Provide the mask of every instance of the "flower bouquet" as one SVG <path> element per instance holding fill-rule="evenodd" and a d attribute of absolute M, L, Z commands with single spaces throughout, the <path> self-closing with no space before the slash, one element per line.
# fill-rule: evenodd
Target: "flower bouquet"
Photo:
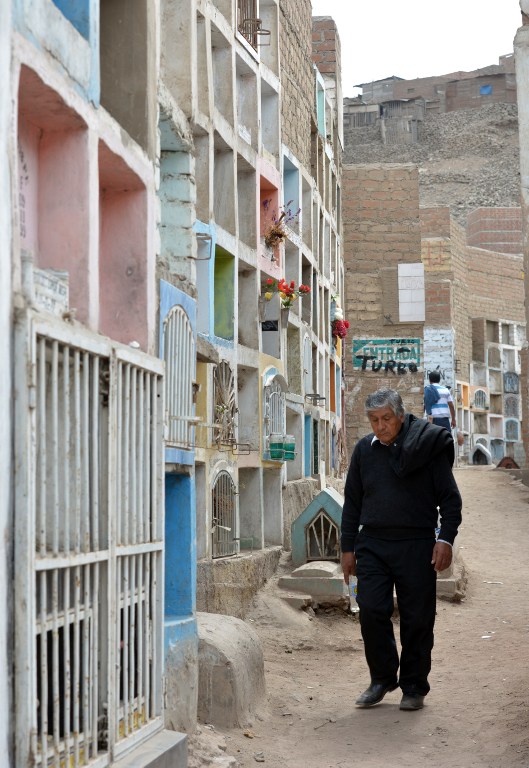
<path fill-rule="evenodd" d="M 334 338 L 338 338 L 342 339 L 346 337 L 350 324 L 347 320 L 340 319 L 336 319 L 331 322 L 332 335 Z"/>
<path fill-rule="evenodd" d="M 265 282 L 264 287 L 264 292 L 263 296 L 266 301 L 270 301 L 275 293 L 278 292 L 282 308 L 290 308 L 296 299 L 306 294 L 310 293 L 310 286 L 301 284 L 296 288 L 294 281 L 287 282 L 283 277 L 277 281 L 272 278 L 268 278 Z"/>

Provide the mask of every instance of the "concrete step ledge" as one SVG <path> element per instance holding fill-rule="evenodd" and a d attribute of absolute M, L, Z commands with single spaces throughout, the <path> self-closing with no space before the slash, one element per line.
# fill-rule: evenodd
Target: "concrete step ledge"
<path fill-rule="evenodd" d="M 301 610 L 312 605 L 312 597 L 309 595 L 303 594 L 286 594 L 281 596 L 283 601 L 290 605 L 292 607 L 296 609 Z"/>
<path fill-rule="evenodd" d="M 301 592 L 304 594 L 310 594 L 314 599 L 323 596 L 343 597 L 346 592 L 346 588 L 342 577 L 320 577 L 281 576 L 278 581 L 278 586 L 291 592 Z"/>
<path fill-rule="evenodd" d="M 146 742 L 138 746 L 134 750 L 113 763 L 118 768 L 187 768 L 188 764 L 187 735 L 175 731 L 163 730 L 154 735 Z"/>

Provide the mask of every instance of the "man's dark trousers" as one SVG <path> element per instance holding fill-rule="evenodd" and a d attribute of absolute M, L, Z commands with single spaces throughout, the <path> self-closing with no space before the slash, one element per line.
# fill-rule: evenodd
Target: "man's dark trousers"
<path fill-rule="evenodd" d="M 427 679 L 431 668 L 431 656 L 436 607 L 436 574 L 431 561 L 435 541 L 434 537 L 426 539 L 388 540 L 375 538 L 360 530 L 355 545 L 357 564 L 357 602 L 360 609 L 360 620 L 365 653 L 372 681 L 389 685 L 399 684 L 404 694 L 425 695 L 431 690 Z M 391 618 L 393 611 L 393 586 L 396 590 L 400 619 L 401 654 L 399 675 L 399 659 Z"/>
<path fill-rule="evenodd" d="M 434 417 L 433 419 L 433 423 L 446 429 L 451 433 L 452 431 L 450 418 L 446 417 Z"/>

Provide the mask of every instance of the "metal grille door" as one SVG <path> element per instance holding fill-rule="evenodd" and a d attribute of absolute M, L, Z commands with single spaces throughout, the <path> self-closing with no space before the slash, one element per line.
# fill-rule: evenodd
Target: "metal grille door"
<path fill-rule="evenodd" d="M 339 533 L 338 528 L 325 512 L 322 508 L 306 530 L 307 560 L 339 560 Z"/>
<path fill-rule="evenodd" d="M 236 502 L 235 487 L 231 476 L 228 472 L 223 470 L 218 474 L 212 490 L 212 558 L 224 557 L 236 554 L 238 550 L 238 541 L 236 527 Z"/>
<path fill-rule="evenodd" d="M 215 367 L 213 380 L 214 384 L 214 395 L 215 423 L 217 427 L 215 431 L 215 436 L 218 442 L 228 444 L 235 442 L 235 418 L 237 411 L 235 396 L 235 382 L 233 372 L 230 366 L 226 361 L 223 361 Z"/>
<path fill-rule="evenodd" d="M 16 430 L 17 469 L 16 486 L 16 671 L 15 692 L 17 720 L 16 766 L 105 766 L 161 725 L 161 671 L 162 615 L 161 594 L 162 512 L 162 363 L 139 352 L 114 346 L 109 340 L 57 321 L 38 319 L 30 314 L 18 326 Z"/>
<path fill-rule="evenodd" d="M 193 333 L 189 319 L 183 308 L 175 305 L 164 322 L 164 358 L 166 365 L 165 394 L 166 414 L 166 424 L 168 424 L 168 432 L 166 442 L 167 446 L 189 448 L 189 428 L 193 418 L 193 403 L 192 392 L 193 374 L 195 366 L 195 351 Z"/>
<path fill-rule="evenodd" d="M 281 388 L 277 382 L 271 382 L 268 400 L 270 423 L 270 434 L 276 433 L 282 435 L 285 433 L 285 396 Z"/>

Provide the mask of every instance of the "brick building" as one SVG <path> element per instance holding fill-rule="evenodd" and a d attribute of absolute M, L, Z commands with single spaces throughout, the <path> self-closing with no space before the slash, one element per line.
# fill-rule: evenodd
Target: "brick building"
<path fill-rule="evenodd" d="M 421 208 L 422 255 L 426 276 L 425 375 L 432 369 L 439 369 L 443 381 L 452 388 L 457 405 L 458 428 L 465 434 L 465 444 L 459 450 L 459 457 L 467 462 L 475 460 L 477 451 L 496 463 L 506 456 L 513 458 L 519 464 L 525 464 L 525 455 L 521 445 L 520 352 L 525 340 L 523 261 L 518 245 L 521 238 L 520 208 L 478 209 L 470 214 L 466 230 L 451 217 L 448 207 Z"/>
<path fill-rule="evenodd" d="M 516 78 L 514 64 L 514 55 L 501 56 L 498 64 L 468 72 L 455 72 L 447 74 L 407 80 L 394 75 L 381 80 L 359 84 L 355 86 L 362 89 L 361 99 L 365 104 L 382 103 L 395 100 L 423 98 L 431 111 L 441 112 L 480 107 L 494 102 L 516 103 Z"/>
<path fill-rule="evenodd" d="M 509 455 L 520 464 L 525 462 L 521 441 L 520 351 L 525 339 L 525 328 L 522 256 L 516 250 L 521 238 L 520 209 L 477 209 L 470 218 L 471 236 L 450 215 L 449 208 L 419 208 L 417 167 L 411 165 L 344 165 L 344 255 L 347 317 L 354 328 L 346 348 L 347 369 L 346 384 L 347 399 L 346 414 L 349 451 L 368 426 L 362 407 L 367 393 L 383 385 L 400 390 L 407 409 L 422 417 L 423 385 L 430 370 L 440 370 L 442 381 L 452 388 L 457 405 L 458 426 L 465 436 L 465 443 L 458 452 L 462 461 L 473 461 L 476 451 L 496 462 Z"/>
<path fill-rule="evenodd" d="M 494 104 L 516 104 L 516 76 L 514 70 L 514 56 L 501 56 L 499 64 L 469 72 L 458 72 L 444 75 L 408 80 L 393 76 L 377 81 L 357 85 L 363 90 L 360 96 L 344 99 L 344 128 L 346 132 L 346 143 L 354 144 L 356 136 L 359 143 L 406 144 L 421 143 L 422 123 L 428 116 L 471 109 L 477 109 Z"/>
<path fill-rule="evenodd" d="M 345 413 L 349 452 L 368 427 L 363 409 L 365 398 L 369 392 L 383 386 L 391 386 L 400 390 L 407 408 L 419 414 L 421 404 L 424 363 L 424 328 L 425 312 L 424 271 L 421 259 L 421 234 L 420 229 L 417 167 L 410 165 L 346 165 L 343 172 L 344 194 L 344 233 L 345 315 L 351 324 L 350 338 L 346 341 L 346 402 Z"/>

